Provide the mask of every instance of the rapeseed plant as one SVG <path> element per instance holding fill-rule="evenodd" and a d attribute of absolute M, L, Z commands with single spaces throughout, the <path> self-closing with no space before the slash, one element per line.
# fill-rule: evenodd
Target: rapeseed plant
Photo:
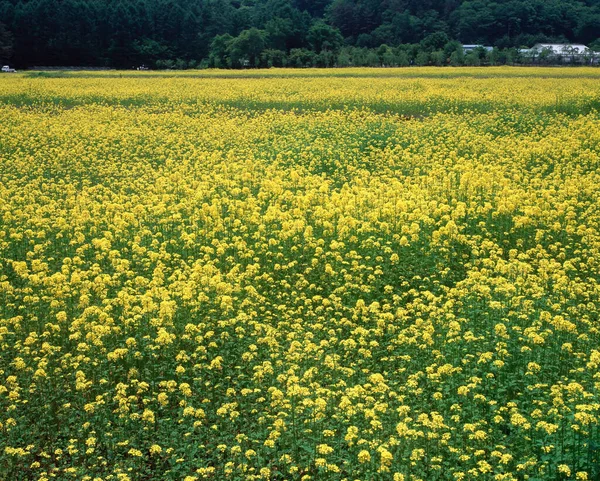
<path fill-rule="evenodd" d="M 216 78 L 214 73 L 114 76 L 107 73 L 49 78 L 11 76 L 0 83 L 0 479 L 173 480 L 450 480 L 595 479 L 599 476 L 600 342 L 600 131 L 597 127 L 598 71 L 591 69 L 487 69 L 444 70 L 445 78 L 435 78 L 435 70 L 351 70 L 327 75 L 323 71 L 279 72 L 284 78 Z"/>

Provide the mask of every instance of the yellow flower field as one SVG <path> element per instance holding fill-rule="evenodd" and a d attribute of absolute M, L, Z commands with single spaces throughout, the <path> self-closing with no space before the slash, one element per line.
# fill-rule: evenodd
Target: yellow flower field
<path fill-rule="evenodd" d="M 244 72 L 31 72 L 0 77 L 0 480 L 152 481 L 156 480 L 495 481 L 596 480 L 600 472 L 600 70 L 589 68 L 506 68 L 417 69 L 279 70 Z"/>

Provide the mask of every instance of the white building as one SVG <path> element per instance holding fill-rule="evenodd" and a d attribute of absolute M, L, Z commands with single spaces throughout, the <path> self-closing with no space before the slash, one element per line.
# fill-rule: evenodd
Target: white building
<path fill-rule="evenodd" d="M 535 45 L 532 49 L 523 50 L 523 55 L 532 59 L 555 61 L 573 63 L 586 63 L 597 64 L 600 60 L 600 54 L 593 51 L 583 44 L 552 44 L 540 43 Z"/>
<path fill-rule="evenodd" d="M 487 46 L 476 44 L 470 44 L 468 45 L 462 45 L 463 50 L 465 54 L 471 53 L 473 51 L 479 48 L 483 48 L 485 51 L 489 52 L 493 51 L 493 47 L 491 46 Z"/>
<path fill-rule="evenodd" d="M 592 52 L 587 46 L 580 44 L 551 44 L 539 43 L 534 46 L 532 50 L 539 52 L 546 50 L 547 51 L 554 55 L 561 56 L 569 56 L 576 55 L 580 56 L 592 53 Z"/>

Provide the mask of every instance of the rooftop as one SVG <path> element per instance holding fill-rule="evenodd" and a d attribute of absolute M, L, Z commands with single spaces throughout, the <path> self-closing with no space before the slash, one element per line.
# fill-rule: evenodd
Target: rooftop
<path fill-rule="evenodd" d="M 536 50 L 549 49 L 556 53 L 571 52 L 580 53 L 584 53 L 590 50 L 586 45 L 580 44 L 557 44 L 543 43 L 539 43 L 532 48 Z"/>

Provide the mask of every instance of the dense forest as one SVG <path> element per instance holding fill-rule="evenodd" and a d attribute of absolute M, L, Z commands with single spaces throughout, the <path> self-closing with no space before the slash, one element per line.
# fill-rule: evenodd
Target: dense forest
<path fill-rule="evenodd" d="M 0 0 L 0 61 L 21 67 L 42 66 L 91 66 L 128 68 L 143 65 L 153 68 L 307 66 L 446 64 L 507 63 L 518 54 L 517 48 L 547 41 L 576 42 L 600 46 L 600 0 Z M 465 57 L 459 42 L 496 46 L 493 53 L 477 51 Z"/>

